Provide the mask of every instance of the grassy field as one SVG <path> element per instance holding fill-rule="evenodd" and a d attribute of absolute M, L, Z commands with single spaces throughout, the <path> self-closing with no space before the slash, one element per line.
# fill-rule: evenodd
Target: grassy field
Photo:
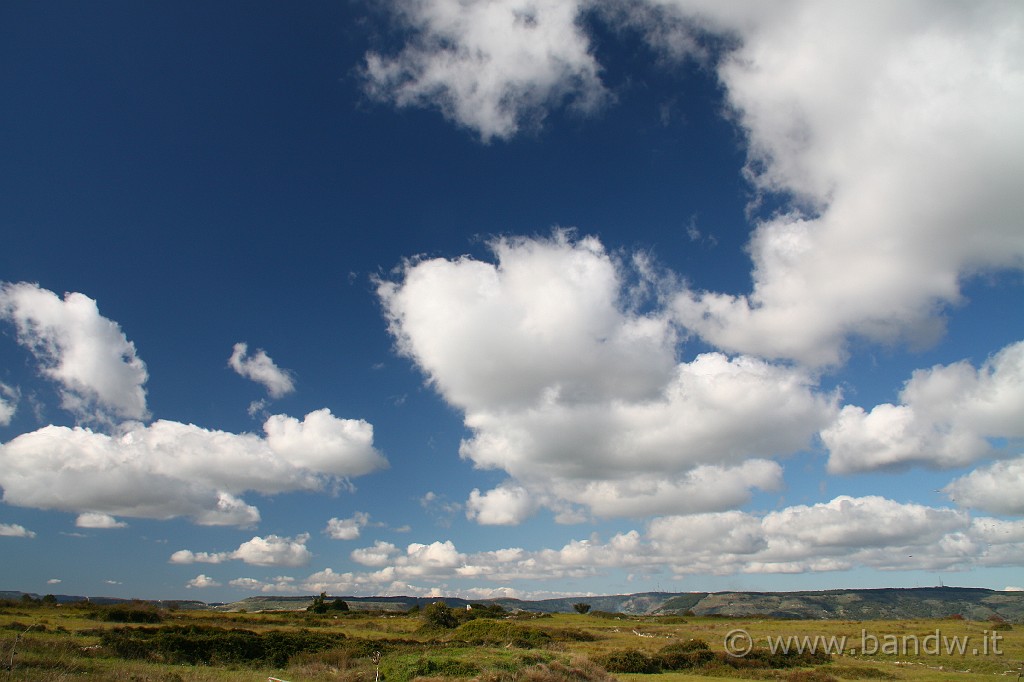
<path fill-rule="evenodd" d="M 438 614 L 427 609 L 418 613 L 326 612 L 233 613 L 161 610 L 140 603 L 113 607 L 0 603 L 0 682 L 19 680 L 230 681 L 280 679 L 292 682 L 316 682 L 332 680 L 401 682 L 418 678 L 454 678 L 492 682 L 534 682 L 632 680 L 679 682 L 686 680 L 785 680 L 789 682 L 827 682 L 831 680 L 1018 680 L 1024 658 L 1024 625 L 959 619 L 887 621 L 806 621 L 747 618 L 646 617 L 601 613 L 542 616 L 527 614 L 486 614 L 449 610 Z"/>

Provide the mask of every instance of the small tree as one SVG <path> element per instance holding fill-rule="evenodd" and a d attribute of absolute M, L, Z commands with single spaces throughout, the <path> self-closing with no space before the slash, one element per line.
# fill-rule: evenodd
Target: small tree
<path fill-rule="evenodd" d="M 581 615 L 589 612 L 591 608 L 590 604 L 582 603 L 577 603 L 573 605 L 574 610 Z"/>
<path fill-rule="evenodd" d="M 349 607 L 345 601 L 337 597 L 334 601 L 327 605 L 327 608 L 333 611 L 338 611 L 347 612 L 350 610 Z"/>
<path fill-rule="evenodd" d="M 322 592 L 319 596 L 314 597 L 312 603 L 307 607 L 306 611 L 318 614 L 323 614 L 327 612 L 328 608 L 326 601 L 326 593 Z"/>
<path fill-rule="evenodd" d="M 424 610 L 424 618 L 429 625 L 447 629 L 453 629 L 459 625 L 458 619 L 444 601 L 438 601 L 427 606 Z"/>

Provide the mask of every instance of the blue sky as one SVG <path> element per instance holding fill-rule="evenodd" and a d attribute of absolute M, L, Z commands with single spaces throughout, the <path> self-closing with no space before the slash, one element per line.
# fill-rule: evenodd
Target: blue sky
<path fill-rule="evenodd" d="M 4 3 L 0 10 L 0 179 L 0 455 L 2 588 L 27 591 L 222 601 L 258 594 L 447 594 L 474 597 L 740 589 L 774 590 L 950 584 L 1019 589 L 1024 558 L 1024 316 L 1022 310 L 1024 132 L 1014 114 L 1024 108 L 1024 10 L 1016 3 L 705 2 L 681 0 L 394 0 L 390 2 Z"/>

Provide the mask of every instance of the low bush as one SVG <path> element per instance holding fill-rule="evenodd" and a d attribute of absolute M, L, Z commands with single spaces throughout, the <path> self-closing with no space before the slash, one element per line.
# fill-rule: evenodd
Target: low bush
<path fill-rule="evenodd" d="M 471 677 L 480 673 L 480 669 L 476 664 L 453 657 L 428 657 L 424 655 L 416 657 L 409 656 L 385 658 L 381 660 L 380 669 L 383 678 L 389 682 L 404 682 L 419 677 Z"/>
<path fill-rule="evenodd" d="M 546 631 L 554 641 L 567 642 L 591 642 L 599 640 L 598 636 L 588 631 L 576 628 L 549 628 Z"/>
<path fill-rule="evenodd" d="M 163 622 L 163 616 L 155 606 L 141 603 L 131 603 L 122 605 L 98 606 L 91 608 L 90 618 L 107 622 L 138 624 L 155 624 Z"/>
<path fill-rule="evenodd" d="M 772 652 L 768 649 L 755 648 L 742 657 L 733 656 L 723 652 L 715 652 L 715 657 L 718 662 L 730 667 L 738 669 L 788 669 L 802 667 L 810 667 L 831 662 L 832 658 L 830 654 L 819 651 L 812 652 L 808 651 L 800 652 L 793 651 L 785 652 Z"/>
<path fill-rule="evenodd" d="M 104 630 L 100 635 L 101 644 L 118 657 L 128 659 L 153 659 L 168 663 L 197 665 L 255 663 L 284 666 L 295 653 L 324 651 L 342 643 L 346 637 L 340 633 L 315 633 L 307 631 L 270 631 L 262 634 L 242 629 L 228 629 L 200 626 L 170 626 L 161 628 L 119 628 Z"/>
<path fill-rule="evenodd" d="M 898 678 L 891 673 L 872 667 L 850 666 L 830 666 L 829 673 L 835 677 L 842 679 L 859 680 L 873 679 L 882 680 L 894 680 Z"/>
<path fill-rule="evenodd" d="M 547 632 L 505 621 L 496 621 L 488 619 L 476 619 L 468 622 L 458 627 L 450 638 L 457 641 L 480 646 L 512 646 L 525 649 L 540 648 L 551 642 L 553 638 Z"/>
<path fill-rule="evenodd" d="M 659 661 L 654 657 L 640 650 L 619 650 L 598 657 L 594 660 L 610 673 L 636 673 L 649 674 L 658 673 L 662 670 Z"/>
<path fill-rule="evenodd" d="M 824 671 L 815 669 L 816 670 L 800 670 L 788 673 L 783 679 L 787 682 L 838 682 L 837 678 L 830 674 Z"/>

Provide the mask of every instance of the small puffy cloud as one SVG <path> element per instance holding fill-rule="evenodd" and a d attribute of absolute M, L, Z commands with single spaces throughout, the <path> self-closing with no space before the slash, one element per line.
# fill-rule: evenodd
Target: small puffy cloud
<path fill-rule="evenodd" d="M 20 393 L 17 389 L 0 382 L 0 427 L 9 425 L 16 411 L 18 402 L 20 398 Z"/>
<path fill-rule="evenodd" d="M 365 527 L 369 521 L 370 515 L 363 512 L 356 512 L 352 517 L 347 519 L 331 518 L 328 522 L 324 532 L 333 539 L 340 540 L 352 540 L 357 539 L 360 535 L 361 528 Z"/>
<path fill-rule="evenodd" d="M 282 537 L 275 535 L 264 537 L 256 536 L 240 545 L 238 549 L 231 552 L 208 553 L 204 552 L 195 553 L 189 550 L 178 550 L 171 555 L 170 562 L 177 564 L 207 563 L 218 564 L 231 560 L 239 560 L 250 565 L 267 566 L 302 566 L 308 564 L 313 554 L 307 549 L 306 544 L 310 534 L 301 534 L 294 538 Z"/>
<path fill-rule="evenodd" d="M 398 554 L 400 550 L 392 543 L 381 541 L 376 541 L 372 547 L 361 548 L 352 551 L 351 556 L 352 560 L 362 565 L 372 567 L 382 567 L 387 565 L 394 556 Z"/>
<path fill-rule="evenodd" d="M 214 553 L 200 552 L 196 553 L 189 550 L 178 550 L 172 554 L 169 561 L 175 564 L 183 564 L 204 563 L 219 564 L 231 558 L 231 552 Z"/>
<path fill-rule="evenodd" d="M 960 507 L 980 509 L 992 513 L 1024 516 L 1024 456 L 1015 459 L 996 462 L 988 466 L 977 469 L 962 477 L 958 478 L 943 488 L 943 492 Z"/>
<path fill-rule="evenodd" d="M 39 372 L 61 385 L 62 407 L 84 421 L 111 423 L 125 419 L 148 419 L 144 385 L 148 378 L 145 364 L 137 357 L 135 348 L 116 323 L 100 315 L 95 301 L 80 293 L 68 293 L 62 300 L 53 292 L 29 283 L 1 283 L 0 288 L 0 319 L 15 324 L 18 342 L 31 351 L 39 363 Z"/>
<path fill-rule="evenodd" d="M 536 506 L 528 491 L 524 487 L 507 485 L 496 488 L 485 493 L 481 493 L 477 488 L 473 490 L 466 504 L 467 518 L 475 520 L 482 525 L 516 525 L 534 512 Z"/>
<path fill-rule="evenodd" d="M 34 538 L 37 534 L 34 532 L 29 530 L 18 524 L 12 524 L 0 523 L 0 537 L 11 537 Z"/>
<path fill-rule="evenodd" d="M 0 445 L 0 482 L 6 503 L 19 506 L 123 517 L 166 519 L 185 515 L 201 525 L 251 525 L 259 521 L 259 511 L 239 497 L 247 490 L 270 494 L 302 490 L 319 491 L 332 481 L 362 475 L 388 465 L 384 457 L 372 447 L 373 429 L 366 421 L 339 419 L 325 409 L 309 413 L 302 421 L 283 415 L 270 416 L 264 426 L 266 437 L 204 429 L 194 425 L 161 420 L 148 425 L 128 423 L 115 435 L 100 434 L 86 428 L 47 426 Z"/>
<path fill-rule="evenodd" d="M 607 98 L 587 36 L 578 21 L 583 3 L 578 0 L 420 0 L 392 5 L 395 17 L 410 34 L 409 44 L 396 56 L 367 53 L 364 73 L 368 94 L 377 99 L 399 105 L 439 108 L 446 117 L 477 132 L 483 140 L 512 137 L 522 127 L 543 119 L 547 107 L 567 103 L 581 111 L 592 111 Z"/>
<path fill-rule="evenodd" d="M 212 578 L 204 574 L 200 574 L 188 581 L 185 586 L 187 589 L 195 588 L 199 589 L 213 587 L 218 587 L 222 585 Z"/>
<path fill-rule="evenodd" d="M 280 398 L 295 391 L 294 381 L 291 373 L 278 367 L 270 357 L 262 349 L 258 349 L 253 355 L 248 356 L 248 347 L 246 343 L 241 342 L 234 345 L 232 354 L 229 359 L 229 366 L 239 375 L 252 380 L 264 386 L 271 397 Z"/>
<path fill-rule="evenodd" d="M 266 593 L 279 594 L 294 593 L 298 591 L 294 578 L 287 576 L 278 576 L 269 581 L 263 581 L 248 577 L 229 580 L 229 585 L 236 588 Z"/>
<path fill-rule="evenodd" d="M 47 580 L 47 584 L 51 584 L 51 585 L 63 583 L 61 579 L 53 578 Z"/>
<path fill-rule="evenodd" d="M 976 369 L 966 361 L 915 371 L 900 393 L 901 405 L 880 404 L 867 413 L 860 407 L 848 405 L 843 408 L 834 423 L 822 431 L 821 438 L 830 452 L 828 467 L 832 473 L 849 473 L 901 467 L 917 464 L 946 468 L 966 465 L 993 452 L 989 438 L 1011 439 L 1024 437 L 1024 421 L 1019 416 L 1024 413 L 1024 342 L 1017 342 L 1004 348 Z"/>
<path fill-rule="evenodd" d="M 550 507 L 564 519 L 576 515 L 564 505 L 582 505 L 603 516 L 695 512 L 722 509 L 722 499 L 744 502 L 752 488 L 775 489 L 780 470 L 764 458 L 785 455 L 807 448 L 816 432 L 833 420 L 837 397 L 816 392 L 814 377 L 795 368 L 774 365 L 752 357 L 705 353 L 684 364 L 676 360 L 678 332 L 657 299 L 642 311 L 632 301 L 639 290 L 660 288 L 643 259 L 613 259 L 595 237 L 576 238 L 562 230 L 549 239 L 500 239 L 492 243 L 496 264 L 468 258 L 423 260 L 406 263 L 398 281 L 379 282 L 378 291 L 400 351 L 416 362 L 432 386 L 451 404 L 461 409 L 472 436 L 462 442 L 459 454 L 481 468 L 504 470 L 514 479 L 489 492 L 472 494 L 467 514 L 481 523 L 516 523 L 540 505 Z M 736 482 L 746 486 L 737 496 Z"/>
<path fill-rule="evenodd" d="M 240 560 L 247 564 L 263 566 L 302 566 L 308 564 L 312 557 L 311 553 L 306 547 L 305 543 L 309 538 L 309 534 L 302 534 L 293 539 L 272 535 L 262 538 L 257 536 L 244 543 L 233 553 L 232 558 Z"/>
<path fill-rule="evenodd" d="M 106 529 L 123 528 L 127 526 L 126 523 L 117 521 L 114 517 L 103 513 L 87 512 L 81 514 L 77 517 L 75 525 L 80 528 Z"/>
<path fill-rule="evenodd" d="M 387 467 L 387 462 L 373 447 L 373 426 L 364 420 L 339 419 L 333 416 L 328 408 L 308 413 L 302 421 L 286 415 L 272 415 L 265 423 L 266 441 L 269 448 L 294 465 L 315 471 L 346 477 L 363 475 Z"/>
<path fill-rule="evenodd" d="M 398 563 L 415 571 L 428 570 L 440 568 L 452 568 L 459 565 L 463 561 L 463 556 L 456 549 L 452 541 L 448 540 L 443 542 L 436 541 L 428 545 L 417 543 L 410 544 L 407 548 L 407 555 Z"/>

